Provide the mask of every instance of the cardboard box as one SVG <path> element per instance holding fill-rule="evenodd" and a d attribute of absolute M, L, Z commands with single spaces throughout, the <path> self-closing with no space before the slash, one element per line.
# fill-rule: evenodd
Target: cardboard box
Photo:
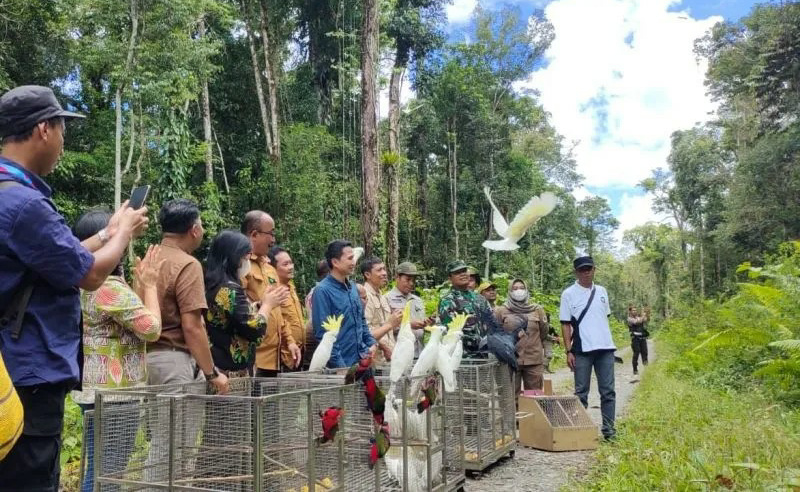
<path fill-rule="evenodd" d="M 599 441 L 598 428 L 581 404 L 576 396 L 536 396 L 532 397 L 520 396 L 519 401 L 519 441 L 522 445 L 539 449 L 551 451 L 567 451 L 596 449 Z"/>

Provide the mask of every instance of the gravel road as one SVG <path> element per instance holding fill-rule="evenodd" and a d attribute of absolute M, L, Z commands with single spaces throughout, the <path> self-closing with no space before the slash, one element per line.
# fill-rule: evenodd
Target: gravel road
<path fill-rule="evenodd" d="M 594 451 L 556 452 L 549 452 L 518 446 L 514 459 L 504 459 L 487 469 L 479 477 L 467 479 L 465 487 L 466 492 L 532 492 L 557 491 L 572 478 L 585 476 L 591 466 L 594 455 Z M 615 380 L 617 420 L 624 415 L 629 399 L 637 387 L 638 377 L 634 378 L 632 373 L 630 348 L 626 347 L 616 353 L 625 360 L 623 364 L 616 364 Z M 573 378 L 569 368 L 565 367 L 553 374 L 545 375 L 553 380 L 554 394 L 572 394 L 574 387 Z M 589 413 L 599 427 L 601 420 L 596 382 L 594 376 L 589 397 Z M 650 361 L 655 359 L 653 343 L 649 341 Z M 644 372 L 640 364 L 640 375 Z"/>

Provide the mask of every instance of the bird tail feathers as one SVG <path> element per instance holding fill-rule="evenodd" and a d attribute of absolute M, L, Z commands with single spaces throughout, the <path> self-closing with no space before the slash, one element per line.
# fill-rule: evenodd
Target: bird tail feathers
<path fill-rule="evenodd" d="M 496 251 L 512 251 L 518 249 L 519 245 L 515 242 L 509 240 L 503 239 L 505 240 L 487 240 L 482 243 L 482 245 L 484 248 Z"/>

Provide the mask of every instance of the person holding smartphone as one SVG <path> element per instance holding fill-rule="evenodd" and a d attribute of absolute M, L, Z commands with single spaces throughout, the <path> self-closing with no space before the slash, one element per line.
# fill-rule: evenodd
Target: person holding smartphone
<path fill-rule="evenodd" d="M 119 263 L 131 240 L 141 234 L 147 226 L 146 208 L 134 210 L 124 205 L 110 218 L 108 225 L 83 241 L 77 240 L 51 198 L 52 191 L 43 178 L 54 171 L 63 152 L 66 122 L 84 116 L 63 109 L 50 88 L 39 86 L 19 86 L 5 93 L 0 99 L 0 292 L 1 315 L 10 323 L 0 327 L 0 351 L 24 410 L 24 422 L 22 434 L 0 464 L 0 490 L 58 490 L 60 471 L 59 460 L 66 394 L 81 383 L 80 349 L 82 340 L 80 290 L 94 291 L 100 288 Z"/>

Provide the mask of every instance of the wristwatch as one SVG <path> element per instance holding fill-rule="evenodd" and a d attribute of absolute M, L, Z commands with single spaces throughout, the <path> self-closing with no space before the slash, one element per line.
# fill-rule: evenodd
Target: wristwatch
<path fill-rule="evenodd" d="M 97 235 L 102 244 L 105 244 L 109 241 L 110 237 L 108 230 L 104 228 L 99 231 L 98 231 Z"/>
<path fill-rule="evenodd" d="M 212 366 L 212 371 L 210 374 L 204 373 L 206 380 L 211 381 L 217 378 L 220 374 L 218 370 L 215 366 Z"/>

